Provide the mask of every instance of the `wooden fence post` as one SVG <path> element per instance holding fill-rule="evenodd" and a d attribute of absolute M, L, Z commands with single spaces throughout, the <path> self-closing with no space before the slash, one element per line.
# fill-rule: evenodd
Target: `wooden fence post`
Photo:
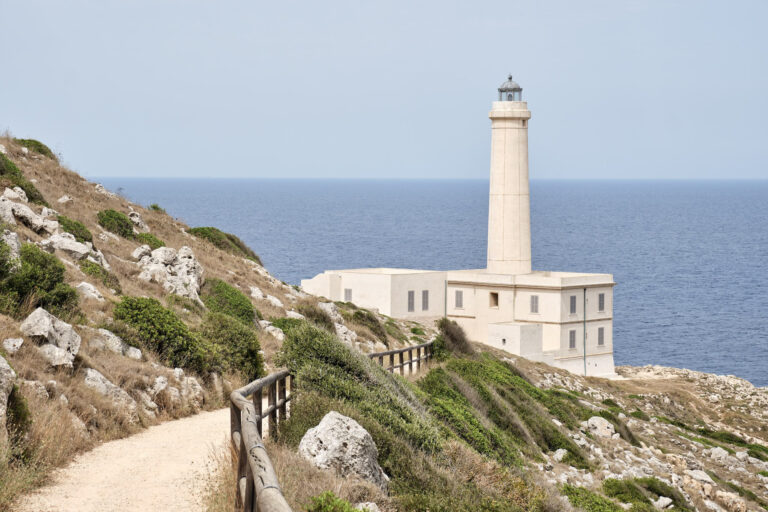
<path fill-rule="evenodd" d="M 286 398 L 286 394 L 287 376 L 277 382 L 278 386 L 278 400 L 283 402 L 279 409 L 279 421 L 281 425 L 286 419 L 286 404 L 285 400 Z"/>
<path fill-rule="evenodd" d="M 384 367 L 384 361 L 383 356 L 379 356 L 378 361 L 380 366 Z"/>
<path fill-rule="evenodd" d="M 404 352 L 400 352 L 399 354 L 399 358 L 400 372 L 401 376 L 404 376 L 405 374 L 404 356 Z"/>
<path fill-rule="evenodd" d="M 263 398 L 262 393 L 262 389 L 260 388 L 254 392 L 252 396 L 252 399 L 257 417 L 257 429 L 260 437 L 264 436 L 263 435 L 263 423 L 262 412 L 263 408 L 262 403 Z"/>
<path fill-rule="evenodd" d="M 417 371 L 419 371 L 421 366 L 421 347 L 417 347 Z"/>
<path fill-rule="evenodd" d="M 412 348 L 409 348 L 408 352 L 409 364 L 409 375 L 412 374 L 413 374 L 413 353 Z"/>
<path fill-rule="evenodd" d="M 277 410 L 273 409 L 269 414 L 269 424 L 268 422 L 269 431 L 268 433 L 270 437 L 274 438 L 277 427 Z M 276 390 L 277 383 L 274 382 L 269 385 L 268 392 L 268 404 L 271 409 L 274 405 L 275 407 L 277 395 Z"/>
<path fill-rule="evenodd" d="M 394 360 L 394 354 L 390 354 L 389 357 L 389 371 L 392 373 L 394 373 L 394 365 L 395 367 Z"/>

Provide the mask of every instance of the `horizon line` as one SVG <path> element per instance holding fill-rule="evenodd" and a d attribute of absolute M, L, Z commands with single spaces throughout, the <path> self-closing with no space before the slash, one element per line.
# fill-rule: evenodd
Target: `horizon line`
<path fill-rule="evenodd" d="M 260 180 L 283 181 L 427 181 L 440 182 L 463 181 L 489 181 L 489 178 L 446 178 L 374 177 L 240 177 L 234 176 L 226 177 L 189 177 L 167 176 L 83 176 L 88 180 L 109 180 L 113 179 L 128 180 L 185 180 L 189 181 L 202 180 L 214 180 L 218 181 L 231 180 Z M 659 181 L 670 182 L 730 182 L 734 181 L 741 182 L 768 181 L 768 177 L 764 178 L 741 177 L 715 178 L 708 178 L 701 178 L 529 178 L 530 181 L 581 181 L 585 182 L 606 181 L 649 182 Z"/>

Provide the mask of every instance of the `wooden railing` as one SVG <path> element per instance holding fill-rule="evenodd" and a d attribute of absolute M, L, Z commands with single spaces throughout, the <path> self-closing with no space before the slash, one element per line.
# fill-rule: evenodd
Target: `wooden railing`
<path fill-rule="evenodd" d="M 432 356 L 432 351 L 433 341 L 420 345 L 382 352 L 368 354 L 368 357 L 378 361 L 381 366 L 391 373 L 398 369 L 401 375 L 405 375 L 405 369 L 408 365 L 410 375 L 414 373 L 414 362 L 418 372 L 422 364 L 426 364 Z M 388 365 L 385 364 L 385 358 L 388 358 Z M 409 359 L 405 360 L 406 352 Z M 414 350 L 417 356 L 414 359 Z M 396 364 L 396 355 L 398 360 L 398 364 Z"/>
<path fill-rule="evenodd" d="M 231 412 L 231 439 L 237 458 L 236 493 L 235 510 L 247 512 L 292 512 L 290 507 L 283 496 L 273 467 L 263 443 L 263 421 L 268 418 L 268 431 L 272 436 L 277 431 L 278 423 L 286 420 L 288 413 L 287 403 L 291 398 L 292 377 L 287 369 L 252 382 L 245 386 L 232 392 L 230 408 Z M 266 409 L 263 408 L 264 392 L 265 387 L 268 403 Z"/>
<path fill-rule="evenodd" d="M 269 434 L 273 436 L 279 426 L 289 415 L 288 403 L 292 397 L 293 377 L 288 370 L 283 370 L 252 382 L 232 392 L 230 396 L 231 426 L 231 440 L 236 456 L 237 473 L 236 478 L 236 493 L 235 512 L 292 512 L 281 491 L 273 465 L 268 456 L 263 441 L 264 432 L 263 425 L 266 419 Z M 384 368 L 393 373 L 395 369 L 400 369 L 401 376 L 405 374 L 405 367 L 409 366 L 410 374 L 414 373 L 414 363 L 417 371 L 432 358 L 432 341 L 421 345 L 377 353 L 368 354 L 369 358 L 376 360 L 383 366 L 387 356 L 390 364 Z M 263 408 L 266 390 L 267 407 Z M 395 364 L 395 356 L 397 356 L 400 364 Z M 404 353 L 409 353 L 406 361 Z"/>

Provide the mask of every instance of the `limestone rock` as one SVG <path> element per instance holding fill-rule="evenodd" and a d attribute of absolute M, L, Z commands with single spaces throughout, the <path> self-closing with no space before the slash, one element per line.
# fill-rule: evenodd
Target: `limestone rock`
<path fill-rule="evenodd" d="M 128 216 L 134 225 L 137 230 L 141 232 L 149 232 L 150 230 L 147 224 L 143 220 L 139 212 L 131 210 L 128 214 Z"/>
<path fill-rule="evenodd" d="M 6 415 L 8 399 L 16 379 L 16 373 L 2 356 L 0 356 L 0 442 L 4 441 L 7 435 L 6 426 Z"/>
<path fill-rule="evenodd" d="M 670 506 L 673 502 L 673 501 L 670 497 L 660 496 L 657 500 L 653 502 L 653 504 L 656 508 L 661 510 L 665 509 Z"/>
<path fill-rule="evenodd" d="M 327 313 L 335 323 L 343 323 L 343 318 L 339 312 L 337 305 L 331 302 L 321 302 L 323 303 L 318 303 L 318 307 Z"/>
<path fill-rule="evenodd" d="M 132 258 L 136 260 L 140 260 L 146 256 L 150 256 L 152 252 L 150 246 L 145 244 L 138 247 L 132 252 Z"/>
<path fill-rule="evenodd" d="M 74 357 L 65 350 L 53 344 L 45 344 L 39 347 L 39 352 L 48 363 L 53 367 L 61 366 L 72 369 Z"/>
<path fill-rule="evenodd" d="M 132 422 L 138 421 L 137 409 L 137 405 L 134 399 L 125 391 L 111 382 L 99 372 L 89 367 L 85 372 L 84 382 L 86 386 L 111 399 L 112 403 L 119 408 L 127 412 Z"/>
<path fill-rule="evenodd" d="M 201 304 L 199 293 L 203 277 L 203 268 L 195 258 L 191 248 L 184 246 L 177 251 L 173 248 L 163 247 L 156 249 L 148 256 L 143 256 L 138 263 L 142 270 L 138 277 L 145 281 L 152 281 L 160 283 L 167 292 L 189 298 Z"/>
<path fill-rule="evenodd" d="M 106 196 L 110 198 L 115 198 L 118 196 L 117 195 L 107 190 L 104 186 L 100 184 L 96 184 L 94 188 L 95 188 L 96 192 L 97 192 Z"/>
<path fill-rule="evenodd" d="M 352 419 L 342 415 L 332 410 L 321 421 L 318 426 L 308 430 L 299 444 L 299 453 L 317 467 L 323 469 L 334 469 L 342 477 L 354 475 L 371 482 L 387 492 L 389 479 L 377 462 L 378 452 L 371 436 L 362 426 Z"/>
<path fill-rule="evenodd" d="M 52 209 L 48 207 L 43 207 L 42 211 L 41 212 L 41 216 L 47 219 L 53 218 L 57 218 L 59 214 L 57 211 Z"/>
<path fill-rule="evenodd" d="M 604 418 L 599 416 L 592 416 L 586 423 L 586 428 L 594 435 L 601 437 L 606 437 L 611 438 L 615 432 L 614 425 Z"/>
<path fill-rule="evenodd" d="M 285 335 L 283 330 L 277 327 L 270 324 L 270 325 L 264 328 L 265 332 L 269 334 L 279 341 L 284 341 Z"/>
<path fill-rule="evenodd" d="M 3 348 L 8 355 L 14 355 L 22 346 L 24 341 L 23 338 L 8 338 L 3 341 Z"/>
<path fill-rule="evenodd" d="M 90 299 L 95 300 L 99 302 L 103 302 L 104 298 L 97 288 L 93 285 L 86 282 L 82 282 L 75 287 L 85 299 Z"/>
<path fill-rule="evenodd" d="M 357 333 L 349 329 L 344 325 L 340 323 L 335 323 L 334 325 L 337 336 L 339 340 L 348 345 L 352 346 L 357 340 Z"/>
<path fill-rule="evenodd" d="M 68 195 L 65 194 L 58 199 L 57 202 L 61 204 L 66 204 L 73 201 L 73 198 Z"/>
<path fill-rule="evenodd" d="M 0 144 L 0 153 L 6 155 L 7 153 L 6 147 L 4 145 Z"/>
<path fill-rule="evenodd" d="M 89 342 L 89 347 L 95 349 L 106 349 L 118 354 L 124 355 L 133 359 L 141 360 L 141 351 L 138 349 L 127 344 L 118 336 L 106 329 L 99 328 Z"/>
<path fill-rule="evenodd" d="M 266 299 L 271 305 L 275 307 L 281 308 L 283 307 L 283 303 L 278 298 L 271 295 L 266 295 Z"/>
<path fill-rule="evenodd" d="M 56 250 L 60 250 L 75 260 L 80 260 L 87 259 L 99 265 L 109 271 L 110 267 L 101 251 L 94 248 L 91 242 L 78 242 L 72 234 L 68 233 L 57 233 L 44 240 L 40 241 L 38 245 L 45 250 L 52 253 Z"/>
<path fill-rule="evenodd" d="M 553 455 L 553 459 L 558 462 L 561 462 L 569 452 L 565 449 L 561 448 L 557 450 L 556 450 L 554 454 Z"/>
<path fill-rule="evenodd" d="M 729 455 L 727 451 L 722 448 L 718 446 L 711 449 L 710 453 L 710 457 L 716 460 L 717 460 L 721 461 L 726 459 Z"/>
<path fill-rule="evenodd" d="M 55 317 L 42 308 L 38 308 L 24 320 L 20 327 L 21 331 L 26 335 L 42 343 L 47 343 L 49 347 L 53 347 L 60 350 L 48 349 L 45 344 L 41 349 L 54 367 L 61 365 L 70 367 L 80 348 L 81 338 L 71 325 Z"/>
<path fill-rule="evenodd" d="M 10 250 L 10 257 L 12 261 L 16 262 L 16 266 L 18 266 L 20 256 L 21 244 L 19 237 L 17 233 L 6 229 L 0 237 L 5 244 L 9 246 Z"/>
<path fill-rule="evenodd" d="M 20 201 L 25 203 L 29 202 L 25 192 L 19 187 L 13 187 L 13 189 L 9 188 L 5 188 L 2 196 L 12 201 Z"/>
<path fill-rule="evenodd" d="M 359 503 L 355 505 L 356 510 L 363 512 L 380 512 L 380 510 L 376 503 L 370 502 L 362 502 L 364 503 Z"/>
<path fill-rule="evenodd" d="M 28 393 L 35 396 L 41 400 L 45 400 L 49 399 L 49 394 L 45 386 L 42 382 L 34 380 L 28 380 L 24 379 L 19 381 L 20 386 Z"/>
<path fill-rule="evenodd" d="M 7 197 L 3 196 L 0 200 L 3 204 L 0 208 L 0 216 L 2 220 L 10 224 L 15 224 L 15 222 L 8 222 L 8 212 L 9 208 L 13 217 L 37 233 L 41 233 L 46 232 L 50 234 L 55 233 L 58 229 L 58 222 L 46 219 L 42 216 L 34 212 L 28 205 L 23 203 L 11 202 Z"/>
<path fill-rule="evenodd" d="M 714 485 L 715 482 L 712 479 L 705 471 L 699 470 L 685 470 L 685 474 L 689 476 L 693 479 L 700 482 L 707 483 Z"/>
<path fill-rule="evenodd" d="M 0 196 L 0 219 L 4 223 L 8 225 L 17 225 L 13 212 L 13 203 L 4 197 Z"/>
<path fill-rule="evenodd" d="M 292 310 L 286 312 L 286 316 L 289 318 L 303 320 L 301 319 L 305 319 L 304 315 Z"/>
<path fill-rule="evenodd" d="M 735 493 L 717 490 L 716 493 L 716 500 L 724 506 L 728 512 L 747 512 L 747 507 L 745 501 Z"/>
<path fill-rule="evenodd" d="M 265 297 L 264 293 L 261 290 L 261 289 L 255 286 L 250 286 L 250 291 L 251 297 L 257 299 L 261 299 Z"/>

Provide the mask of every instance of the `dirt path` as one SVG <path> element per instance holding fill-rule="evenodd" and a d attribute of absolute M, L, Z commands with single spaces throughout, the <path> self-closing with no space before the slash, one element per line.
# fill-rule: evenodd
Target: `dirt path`
<path fill-rule="evenodd" d="M 47 512 L 178 511 L 200 511 L 200 496 L 209 473 L 209 457 L 213 449 L 225 443 L 229 432 L 229 409 L 222 409 L 156 425 L 131 437 L 106 443 L 76 458 L 70 465 L 55 472 L 52 484 L 21 500 L 19 510 L 25 512 Z"/>

